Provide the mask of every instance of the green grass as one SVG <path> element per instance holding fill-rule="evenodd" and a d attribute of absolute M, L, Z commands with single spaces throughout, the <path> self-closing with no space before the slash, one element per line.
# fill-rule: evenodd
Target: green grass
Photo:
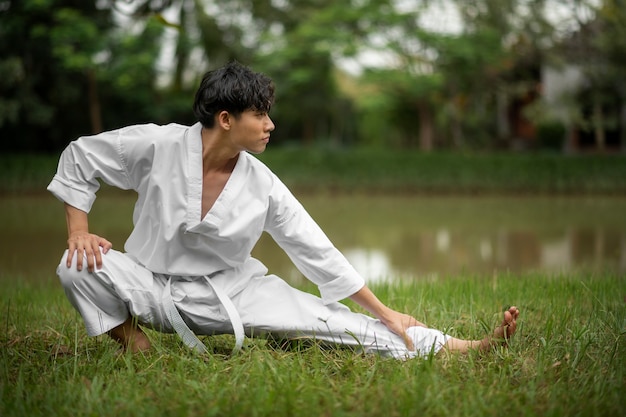
<path fill-rule="evenodd" d="M 40 191 L 44 190 L 56 172 L 58 160 L 58 155 L 3 155 L 0 155 L 0 192 L 27 192 Z"/>
<path fill-rule="evenodd" d="M 372 150 L 363 149 L 335 150 L 316 148 L 270 148 L 259 157 L 293 189 L 317 191 L 334 190 L 393 192 L 447 193 L 498 193 L 517 194 L 521 193 L 564 194 L 626 194 L 626 155 L 564 155 L 549 153 L 441 153 L 426 154 L 414 151 Z M 0 192 L 18 193 L 45 189 L 56 169 L 58 155 L 0 155 Z"/>
<path fill-rule="evenodd" d="M 105 337 L 87 338 L 81 323 L 55 280 L 36 283 L 1 275 L 0 321 L 0 416 L 14 416 L 283 416 L 505 416 L 614 416 L 626 414 L 626 281 L 623 276 L 604 274 L 593 276 L 551 276 L 531 274 L 523 276 L 455 277 L 437 281 L 375 286 L 375 291 L 389 306 L 410 312 L 433 327 L 444 329 L 455 336 L 479 338 L 497 322 L 503 308 L 513 302 L 523 310 L 518 332 L 509 350 L 498 349 L 481 357 L 474 354 L 403 362 L 372 356 L 364 356 L 345 349 L 329 349 L 297 343 L 284 351 L 265 340 L 247 339 L 245 350 L 231 358 L 228 354 L 234 343 L 232 336 L 204 337 L 213 354 L 199 357 L 183 346 L 176 336 L 148 332 L 155 349 L 146 355 L 116 355 L 117 345 Z"/>

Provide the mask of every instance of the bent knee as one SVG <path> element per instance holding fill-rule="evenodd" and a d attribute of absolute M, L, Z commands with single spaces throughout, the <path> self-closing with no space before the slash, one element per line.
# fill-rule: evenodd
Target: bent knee
<path fill-rule="evenodd" d="M 73 257 L 71 265 L 68 268 L 67 263 L 69 252 L 70 251 L 66 250 L 65 251 L 58 266 L 56 271 L 61 283 L 64 288 L 78 286 L 83 280 L 94 277 L 92 273 L 88 271 L 86 260 L 86 258 L 83 259 L 83 266 L 82 270 L 78 270 L 76 256 Z"/>

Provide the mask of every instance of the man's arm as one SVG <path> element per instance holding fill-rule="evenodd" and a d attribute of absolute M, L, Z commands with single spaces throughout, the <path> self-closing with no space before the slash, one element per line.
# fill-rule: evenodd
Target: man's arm
<path fill-rule="evenodd" d="M 84 254 L 87 258 L 87 267 L 90 272 L 94 272 L 94 266 L 98 269 L 102 267 L 102 258 L 100 248 L 102 246 L 104 254 L 112 247 L 112 243 L 105 239 L 89 232 L 88 217 L 87 213 L 70 205 L 65 202 L 65 207 L 68 235 L 68 248 L 67 267 L 71 268 L 73 257 L 76 256 L 78 271 L 82 270 Z"/>
<path fill-rule="evenodd" d="M 395 311 L 383 304 L 367 286 L 364 286 L 349 298 L 364 308 L 377 318 L 393 332 L 402 337 L 408 349 L 414 350 L 414 346 L 413 342 L 406 333 L 406 329 L 410 327 L 417 326 L 427 327 L 425 325 L 409 315 Z"/>
<path fill-rule="evenodd" d="M 289 256 L 296 266 L 308 279 L 317 284 L 323 301 L 327 304 L 349 297 L 376 317 L 392 331 L 402 337 L 409 349 L 414 350 L 413 343 L 406 334 L 406 329 L 415 326 L 426 326 L 410 316 L 393 310 L 383 304 L 364 283 L 363 279 L 345 257 L 339 252 L 317 224 L 280 180 L 275 176 L 274 187 L 270 195 L 270 212 L 265 228 L 277 243 Z"/>

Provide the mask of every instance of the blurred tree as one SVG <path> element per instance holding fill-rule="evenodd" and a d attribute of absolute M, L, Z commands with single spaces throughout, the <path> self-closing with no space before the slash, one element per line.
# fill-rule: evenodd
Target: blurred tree
<path fill-rule="evenodd" d="M 107 49 L 99 65 L 101 91 L 101 99 L 105 128 L 110 129 L 130 124 L 147 122 L 166 123 L 174 121 L 184 122 L 186 113 L 191 113 L 190 97 L 186 97 L 183 111 L 176 108 L 177 101 L 157 88 L 157 80 L 159 73 L 157 62 L 160 51 L 164 28 L 163 23 L 153 16 L 138 24 L 134 24 L 132 31 L 126 30 L 111 31 Z"/>
<path fill-rule="evenodd" d="M 553 35 L 545 48 L 544 101 L 535 111 L 534 117 L 540 128 L 560 126 L 565 132 L 566 142 L 560 146 L 569 152 L 587 149 L 601 151 L 624 148 L 626 140 L 626 63 L 623 57 L 626 46 L 626 3 L 622 0 L 563 0 L 559 5 L 568 11 L 567 18 L 555 24 Z"/>
<path fill-rule="evenodd" d="M 625 55 L 626 51 L 626 0 L 604 0 L 599 11 L 599 17 L 603 23 L 604 30 L 596 40 L 598 47 L 604 55 L 607 63 L 607 77 L 614 82 L 608 84 L 609 88 L 613 85 L 613 90 L 616 94 L 617 125 L 618 129 L 617 139 L 622 151 L 626 153 L 626 59 Z"/>
<path fill-rule="evenodd" d="M 329 138 L 333 143 L 352 142 L 355 130 L 346 121 L 354 118 L 354 110 L 337 87 L 336 63 L 338 58 L 354 55 L 368 37 L 385 28 L 380 28 L 395 12 L 389 0 L 356 0 L 337 2 L 330 0 L 287 0 L 279 2 L 253 2 L 253 15 L 262 31 L 257 44 L 257 57 L 254 62 L 274 78 L 278 86 L 275 116 L 280 123 L 276 135 L 280 140 L 298 138 L 309 144 L 316 138 Z"/>
<path fill-rule="evenodd" d="M 508 55 L 501 45 L 501 35 L 495 30 L 489 27 L 455 36 L 430 36 L 427 41 L 438 51 L 434 64 L 437 72 L 443 75 L 443 92 L 447 102 L 443 110 L 445 119 L 450 121 L 449 126 L 452 145 L 456 148 L 483 146 L 496 137 L 494 107 L 496 94 L 501 85 L 500 75 L 508 63 Z"/>
<path fill-rule="evenodd" d="M 518 11 L 518 1 L 473 0 L 456 4 L 465 21 L 459 32 L 447 32 L 424 28 L 424 17 L 433 3 L 420 3 L 409 9 L 387 16 L 380 50 L 393 55 L 391 68 L 367 71 L 364 81 L 378 86 L 372 89 L 381 97 L 377 102 L 385 109 L 386 117 L 394 122 L 387 125 L 387 132 L 400 129 L 404 146 L 413 146 L 418 143 L 421 150 L 429 150 L 437 146 L 451 146 L 456 148 L 494 146 L 508 135 L 508 103 L 538 82 L 537 62 L 532 59 L 538 50 L 534 45 L 523 39 L 525 19 Z M 536 7 L 542 0 L 532 0 Z M 376 103 L 372 100 L 368 100 L 369 106 Z M 540 42 L 533 35 L 532 42 Z M 535 26 L 542 27 L 538 21 Z"/>
<path fill-rule="evenodd" d="M 366 109 L 366 115 L 363 119 L 367 132 L 363 132 L 368 143 L 378 145 L 391 145 L 406 148 L 418 147 L 422 151 L 430 151 L 434 149 L 436 144 L 436 125 L 437 107 L 440 103 L 442 84 L 443 79 L 440 74 L 416 74 L 406 69 L 370 69 L 363 75 L 363 82 L 370 85 L 369 89 L 360 88 L 368 92 L 367 96 L 360 100 L 361 108 Z"/>
<path fill-rule="evenodd" d="M 532 126 L 524 117 L 524 108 L 535 98 L 539 88 L 541 67 L 546 40 L 550 39 L 553 29 L 545 18 L 546 0 L 469 0 L 455 2 L 463 21 L 463 30 L 458 36 L 435 39 L 436 48 L 440 51 L 436 66 L 445 74 L 451 132 L 456 147 L 468 146 L 470 138 L 472 147 L 508 146 L 510 140 L 528 141 L 534 133 L 526 131 Z"/>
<path fill-rule="evenodd" d="M 538 82 L 540 69 L 548 50 L 552 58 L 563 52 L 551 48 L 573 29 L 557 27 L 546 20 L 546 10 L 555 0 L 482 0 L 423 2 L 400 2 L 392 0 L 278 0 L 274 1 L 210 0 L 0 0 L 0 129 L 2 149 L 55 150 L 77 135 L 144 121 L 192 123 L 191 100 L 201 74 L 234 59 L 271 75 L 278 86 L 274 117 L 279 127 L 273 136 L 280 141 L 295 140 L 310 143 L 319 138 L 334 144 L 363 143 L 392 144 L 429 150 L 439 146 L 468 147 L 492 147 L 504 143 L 516 133 L 511 123 L 511 109 L 522 109 Z M 602 66 L 581 61 L 590 81 L 590 95 L 596 98 L 589 120 L 602 144 L 602 126 L 626 121 L 624 74 L 624 0 L 604 0 L 598 14 L 599 23 L 588 44 Z M 463 21 L 460 32 L 446 33 L 424 27 L 423 14 L 431 5 L 445 3 L 455 5 Z M 362 64 L 363 77 L 352 76 L 338 69 L 338 62 L 371 50 L 381 61 Z M 593 0 L 566 0 L 573 7 L 591 7 Z M 612 106 L 622 110 L 608 114 L 604 109 Z"/>
<path fill-rule="evenodd" d="M 97 81 L 97 72 L 98 62 L 94 61 L 94 56 L 103 50 L 105 38 L 91 18 L 86 16 L 79 9 L 61 7 L 52 11 L 54 18 L 54 25 L 49 28 L 40 27 L 33 31 L 38 38 L 44 38 L 49 37 L 52 50 L 52 57 L 58 61 L 60 68 L 65 70 L 69 73 L 77 73 L 82 75 L 86 78 L 87 92 L 87 99 L 92 133 L 98 133 L 103 130 Z"/>
<path fill-rule="evenodd" d="M 153 56 L 152 69 L 148 67 L 149 63 L 144 59 L 142 69 L 157 77 L 150 79 L 152 85 L 143 85 L 146 93 L 151 92 L 157 96 L 158 107 L 150 106 L 154 121 L 163 122 L 168 120 L 184 123 L 194 122 L 191 107 L 194 93 L 201 77 L 207 70 L 218 67 L 231 60 L 249 63 L 254 52 L 245 43 L 243 39 L 247 29 L 238 19 L 250 13 L 250 6 L 246 4 L 247 9 L 238 3 L 221 0 L 137 0 L 133 1 L 121 0 L 109 0 L 108 5 L 126 18 L 126 26 L 141 24 L 146 25 L 146 31 L 140 44 L 146 48 L 143 57 L 149 52 Z M 128 33 L 126 42 L 131 43 L 136 34 Z M 152 28 L 153 37 L 148 36 L 148 23 Z M 160 26 L 162 30 L 158 35 L 155 31 Z M 130 62 L 134 59 L 131 53 Z"/>
<path fill-rule="evenodd" d="M 277 101 L 273 114 L 279 127 L 273 136 L 278 142 L 293 139 L 310 144 L 315 138 L 328 138 L 335 143 L 353 142 L 356 130 L 350 120 L 354 119 L 352 103 L 337 90 L 336 59 L 356 53 L 358 44 L 375 32 L 384 31 L 389 16 L 395 13 L 390 1 L 382 0 L 335 2 L 328 0 L 287 0 L 279 2 L 252 2 L 241 0 L 139 0 L 131 2 L 110 0 L 111 4 L 136 19 L 157 15 L 166 26 L 174 28 L 175 51 L 173 55 L 172 76 L 165 89 L 167 97 L 182 97 L 207 69 L 217 67 L 230 60 L 235 59 L 266 72 L 273 77 L 278 86 Z"/>
<path fill-rule="evenodd" d="M 509 64 L 509 56 L 503 45 L 500 33 L 493 27 L 481 24 L 476 27 L 464 28 L 461 33 L 449 33 L 423 29 L 423 15 L 432 4 L 423 4 L 387 17 L 381 50 L 394 56 L 392 68 L 367 70 L 364 81 L 378 86 L 373 90 L 387 98 L 378 100 L 385 110 L 383 112 L 391 123 L 387 124 L 387 136 L 392 128 L 400 133 L 402 146 L 414 146 L 418 143 L 421 150 L 428 151 L 437 146 L 453 146 L 459 149 L 468 145 L 467 137 L 472 138 L 471 146 L 482 145 L 495 135 L 491 125 L 496 126 L 491 107 L 499 87 L 499 75 Z M 376 102 L 369 100 L 370 106 Z M 453 138 L 449 142 L 443 138 Z"/>
<path fill-rule="evenodd" d="M 86 2 L 78 0 L 22 0 L 0 2 L 0 132 L 2 148 L 9 150 L 23 150 L 28 149 L 53 150 L 66 140 L 68 132 L 90 131 L 99 128 L 99 114 L 97 106 L 97 92 L 94 79 L 94 67 L 90 62 L 89 55 L 97 51 L 100 38 L 111 25 L 110 14 L 95 7 L 95 2 Z M 84 119 L 85 109 L 89 109 Z"/>
<path fill-rule="evenodd" d="M 0 69 L 1 109 L 0 122 L 0 135 L 4 140 L 0 145 L 3 149 L 11 151 L 56 151 L 78 135 L 145 121 L 175 121 L 188 122 L 191 111 L 190 93 L 185 94 L 184 102 L 175 93 L 166 98 L 155 85 L 159 74 L 157 62 L 159 56 L 163 31 L 167 27 L 159 12 L 168 2 L 153 6 L 137 2 L 132 18 L 128 20 L 128 11 L 118 5 L 134 6 L 125 1 L 26 0 L 22 2 L 2 2 L 0 8 Z M 113 14 L 127 18 L 124 27 L 118 26 Z M 154 10 L 148 15 L 140 15 L 146 10 Z"/>
<path fill-rule="evenodd" d="M 581 131 L 578 136 L 587 136 L 592 137 L 593 146 L 600 151 L 619 146 L 626 151 L 626 60 L 624 56 L 626 49 L 626 0 L 604 0 L 597 8 L 593 8 L 596 18 L 587 22 L 580 22 L 580 28 L 564 45 L 563 54 L 570 64 L 581 68 L 585 83 L 580 89 L 577 102 L 580 116 L 576 124 Z M 593 7 L 594 2 L 573 2 L 578 6 Z"/>

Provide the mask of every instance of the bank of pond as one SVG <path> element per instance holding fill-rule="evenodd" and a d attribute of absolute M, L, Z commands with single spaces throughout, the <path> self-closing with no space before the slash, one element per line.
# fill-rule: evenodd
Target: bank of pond
<path fill-rule="evenodd" d="M 462 194 L 466 195 L 487 194 L 527 194 L 626 195 L 626 154 L 599 155 L 595 154 L 566 155 L 558 153 L 457 153 L 446 152 L 428 153 L 382 149 L 353 149 L 269 147 L 267 151 L 258 156 L 292 188 L 301 192 L 313 193 L 324 192 L 352 192 L 394 194 Z M 0 193 L 30 193 L 44 190 L 56 170 L 58 154 L 42 155 L 0 155 Z"/>

